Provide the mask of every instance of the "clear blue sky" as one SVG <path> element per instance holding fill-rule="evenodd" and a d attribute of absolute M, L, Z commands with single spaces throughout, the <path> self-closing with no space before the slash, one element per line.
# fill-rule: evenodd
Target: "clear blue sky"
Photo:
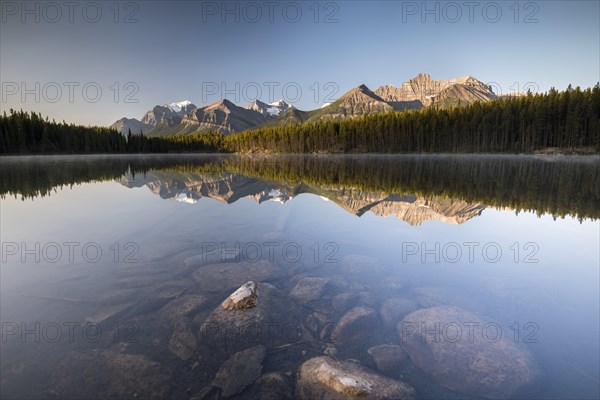
<path fill-rule="evenodd" d="M 243 106 L 255 96 L 260 86 L 263 101 L 278 98 L 291 99 L 299 109 L 318 109 L 332 92 L 334 98 L 363 82 L 373 90 L 384 83 L 397 85 L 421 72 L 429 73 L 435 80 L 471 75 L 486 83 L 495 82 L 503 93 L 524 89 L 526 83 L 544 92 L 552 86 L 563 89 L 570 83 L 584 87 L 592 86 L 600 80 L 600 10 L 598 1 L 536 1 L 532 2 L 476 1 L 472 9 L 464 2 L 416 2 L 386 1 L 288 2 L 273 0 L 271 6 L 261 0 L 248 6 L 245 2 L 157 1 L 120 2 L 117 13 L 113 2 L 76 2 L 72 9 L 59 0 L 59 10 L 42 2 L 2 2 L 0 36 L 0 69 L 2 85 L 1 111 L 12 108 L 36 111 L 55 119 L 78 123 L 107 125 L 124 116 L 139 118 L 155 105 L 188 99 L 200 106 L 226 97 Z M 87 101 L 83 88 L 87 83 Z M 98 86 L 103 94 L 96 95 Z M 23 88 L 32 92 L 24 95 Z"/>

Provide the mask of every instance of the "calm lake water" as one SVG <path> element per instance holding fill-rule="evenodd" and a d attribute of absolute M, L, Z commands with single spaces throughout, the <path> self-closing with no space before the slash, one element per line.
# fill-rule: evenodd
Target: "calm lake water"
<path fill-rule="evenodd" d="M 599 399 L 600 165 L 599 157 L 465 156 L 171 156 L 22 157 L 0 159 L 2 261 L 1 274 L 1 398 L 141 398 L 154 396 L 187 399 L 201 392 L 211 399 L 232 392 L 235 398 L 292 398 L 298 395 L 299 366 L 324 353 L 341 362 L 347 360 L 414 387 L 417 399 L 501 397 L 543 399 Z M 258 282 L 257 300 L 251 327 L 225 320 L 219 304 L 247 281 Z M 265 348 L 260 379 L 224 369 L 224 365 L 236 352 L 259 345 Z M 399 346 L 400 360 L 389 369 L 378 364 L 367 349 L 380 344 Z M 443 355 L 402 335 L 422 334 L 421 328 L 428 329 Z M 468 337 L 466 320 L 474 317 L 485 329 L 476 330 L 475 346 Z M 442 313 L 441 328 L 434 319 L 420 320 L 414 316 L 434 309 Z M 343 327 L 357 307 L 367 315 Z M 223 383 L 229 372 L 239 384 L 235 390 Z M 503 363 L 504 355 L 528 361 L 515 370 L 518 361 Z M 459 313 L 445 319 L 443 313 L 450 309 Z M 486 390 L 488 380 L 499 391 Z"/>

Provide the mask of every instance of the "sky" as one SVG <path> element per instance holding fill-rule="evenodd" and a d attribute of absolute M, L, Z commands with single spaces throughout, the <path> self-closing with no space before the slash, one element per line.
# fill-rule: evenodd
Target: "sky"
<path fill-rule="evenodd" d="M 38 112 L 52 119 L 87 125 L 108 125 L 122 117 L 139 118 L 154 105 L 189 100 L 199 107 L 225 98 L 244 106 L 255 98 L 268 102 L 282 98 L 300 109 L 315 109 L 363 83 L 373 90 L 382 85 L 391 84 L 397 86 L 423 72 L 435 79 L 447 79 L 469 75 L 491 85 L 496 93 L 506 94 L 516 91 L 545 91 L 552 87 L 563 90 L 568 85 L 590 87 L 600 81 L 600 1 L 463 1 L 449 2 L 395 1 L 167 1 L 79 2 L 1 1 L 0 6 L 0 49 L 1 111 L 16 109 Z"/>

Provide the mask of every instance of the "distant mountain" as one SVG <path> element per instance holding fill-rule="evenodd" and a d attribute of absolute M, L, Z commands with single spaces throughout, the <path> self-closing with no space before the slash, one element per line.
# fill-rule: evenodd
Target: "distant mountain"
<path fill-rule="evenodd" d="M 280 118 L 263 124 L 258 128 L 289 125 L 291 123 L 301 123 L 333 119 L 341 119 L 363 115 L 428 107 L 444 107 L 470 104 L 476 101 L 489 101 L 497 98 L 490 87 L 470 76 L 456 79 L 435 81 L 428 74 L 419 74 L 418 76 L 404 83 L 399 88 L 390 85 L 379 87 L 374 93 L 364 84 L 350 90 L 333 103 L 311 111 L 303 111 L 297 110 L 293 113 L 288 112 Z"/>
<path fill-rule="evenodd" d="M 133 134 L 137 134 L 141 132 L 145 134 L 153 127 L 134 118 L 127 118 L 123 117 L 108 127 L 114 129 L 126 136 L 130 130 Z"/>
<path fill-rule="evenodd" d="M 192 110 L 193 109 L 197 107 L 189 101 L 185 100 L 180 102 L 172 103 L 167 105 L 169 108 L 175 112 L 180 114 L 184 114 Z"/>
<path fill-rule="evenodd" d="M 251 128 L 261 124 L 267 121 L 268 117 L 257 111 L 240 107 L 226 99 L 202 108 L 195 108 L 186 115 L 181 122 L 181 125 L 185 125 L 193 128 L 197 131 L 218 131 L 226 134 Z"/>
<path fill-rule="evenodd" d="M 256 99 L 245 108 L 251 110 L 258 112 L 267 117 L 273 117 L 273 118 L 282 116 L 289 110 L 294 107 L 284 101 L 283 99 L 272 103 L 267 104 L 261 101 Z"/>
<path fill-rule="evenodd" d="M 260 128 L 280 126 L 325 120 L 350 118 L 364 115 L 429 107 L 441 108 L 462 105 L 467 105 L 477 101 L 484 102 L 499 98 L 489 86 L 471 76 L 446 80 L 433 80 L 430 75 L 422 73 L 398 86 L 385 85 L 372 92 L 365 84 L 352 89 L 330 104 L 325 104 L 321 108 L 309 111 L 299 110 L 282 100 L 268 104 L 256 99 L 245 107 L 240 107 L 228 100 L 222 100 L 207 106 L 199 108 L 188 101 L 179 102 L 156 106 L 145 114 L 141 120 L 123 118 L 110 126 L 126 134 L 128 129 L 135 133 L 141 131 L 150 136 L 167 136 L 207 131 L 216 131 L 226 134 L 254 128 Z"/>
<path fill-rule="evenodd" d="M 179 124 L 185 114 L 196 107 L 188 100 L 164 105 L 157 105 L 151 110 L 145 113 L 141 120 L 133 118 L 122 118 L 111 125 L 109 127 L 117 130 L 125 136 L 130 129 L 135 135 L 141 131 L 146 134 L 159 124 L 164 124 L 167 126 L 173 126 Z"/>
<path fill-rule="evenodd" d="M 162 106 L 158 105 L 144 115 L 141 122 L 151 126 L 156 126 L 160 124 L 165 124 L 168 126 L 172 126 L 180 123 L 186 114 L 196 109 L 195 105 L 188 101 L 183 101 L 183 102 L 167 104 Z"/>
<path fill-rule="evenodd" d="M 487 101 L 497 98 L 490 86 L 485 84 L 470 76 L 447 80 L 433 80 L 429 74 L 420 74 L 416 77 L 403 83 L 400 87 L 396 87 L 389 85 L 379 87 L 375 92 L 380 97 L 398 110 L 407 109 L 415 109 L 437 105 L 444 106 L 457 104 L 460 102 L 463 104 L 470 104 L 476 101 Z"/>
<path fill-rule="evenodd" d="M 292 109 L 279 118 L 261 125 L 260 127 L 285 126 L 291 123 L 302 123 L 322 120 L 341 119 L 369 114 L 387 112 L 395 109 L 387 103 L 363 84 L 351 90 L 343 95 L 337 100 L 331 104 L 325 105 L 318 109 L 310 111 L 304 111 Z"/>
<path fill-rule="evenodd" d="M 156 106 L 151 110 L 145 113 L 141 120 L 123 118 L 110 126 L 125 134 L 130 127 L 133 133 L 139 133 L 140 129 L 148 136 L 171 136 L 177 134 L 188 134 L 203 131 L 218 131 L 226 134 L 251 128 L 266 122 L 270 118 L 275 118 L 291 107 L 284 102 L 278 102 L 268 105 L 260 102 L 264 107 L 264 113 L 250 109 L 240 107 L 228 100 L 222 100 L 205 107 L 199 108 L 190 102 L 186 101 Z"/>
<path fill-rule="evenodd" d="M 395 109 L 363 84 L 357 87 L 352 89 L 343 95 L 337 100 L 331 104 L 312 111 L 308 121 L 312 121 L 328 119 L 340 119 L 359 116 L 367 114 L 379 113 L 392 111 Z"/>
<path fill-rule="evenodd" d="M 146 113 L 143 117 L 141 121 L 146 124 L 152 126 L 158 125 L 162 123 L 171 124 L 176 124 L 180 123 L 182 119 L 182 115 L 172 110 L 170 107 L 157 105 L 151 110 Z"/>
<path fill-rule="evenodd" d="M 258 128 L 265 128 L 279 126 L 286 126 L 290 124 L 300 124 L 305 122 L 316 112 L 312 111 L 303 111 L 292 107 L 281 116 L 277 118 L 268 121 L 257 127 Z"/>

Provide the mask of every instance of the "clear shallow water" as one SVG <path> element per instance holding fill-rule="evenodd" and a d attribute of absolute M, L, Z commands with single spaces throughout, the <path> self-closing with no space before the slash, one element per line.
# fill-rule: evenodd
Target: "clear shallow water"
<path fill-rule="evenodd" d="M 267 351 L 262 373 L 280 372 L 292 394 L 299 364 L 321 353 L 331 340 L 325 331 L 329 321 L 334 326 L 346 310 L 335 310 L 332 299 L 341 293 L 360 294 L 356 304 L 377 311 L 377 323 L 369 333 L 347 344 L 335 344 L 338 359 L 355 359 L 372 369 L 376 368 L 366 349 L 377 344 L 401 344 L 397 332 L 382 322 L 381 307 L 390 297 L 412 300 L 415 309 L 448 304 L 482 316 L 483 320 L 499 324 L 502 335 L 533 357 L 537 378 L 511 395 L 515 398 L 599 398 L 599 221 L 599 158 L 458 156 L 292 157 L 114 157 L 2 159 L 2 268 L 1 272 L 2 328 L 2 398 L 68 397 L 70 392 L 64 377 L 70 354 L 96 349 L 143 355 L 169 373 L 170 397 L 189 398 L 210 383 L 236 336 L 215 344 L 200 328 L 212 310 L 239 286 L 207 287 L 208 277 L 195 273 L 218 261 L 215 247 L 237 255 L 233 262 L 269 261 L 280 267 L 284 274 L 263 276 L 287 297 L 301 278 L 316 275 L 330 280 L 320 299 L 300 306 L 292 321 L 294 327 L 312 334 L 313 340 L 301 340 L 282 331 L 265 341 Z M 162 324 L 166 305 L 181 295 L 202 295 L 207 302 L 188 316 L 197 346 L 186 360 L 176 356 L 170 343 L 174 327 Z M 471 398 L 445 387 L 408 359 L 395 377 L 415 387 L 418 398 Z M 97 383 L 110 378 L 111 370 L 98 371 Z M 254 388 L 249 386 L 240 398 L 251 396 Z M 207 263 L 194 264 L 204 253 Z"/>

